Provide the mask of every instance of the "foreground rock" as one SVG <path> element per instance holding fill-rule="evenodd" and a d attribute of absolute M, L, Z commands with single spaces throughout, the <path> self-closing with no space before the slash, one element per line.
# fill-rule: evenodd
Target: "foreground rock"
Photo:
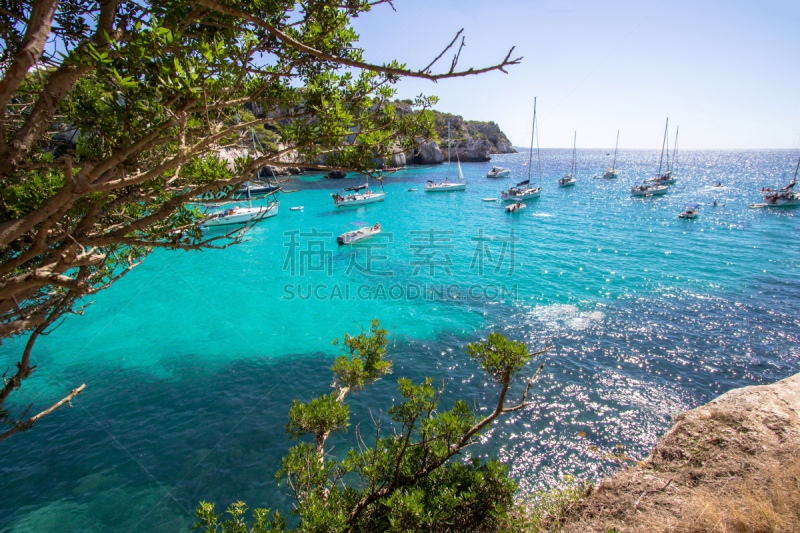
<path fill-rule="evenodd" d="M 607 531 L 630 532 L 715 532 L 749 531 L 800 532 L 800 373 L 774 384 L 735 389 L 701 407 L 688 411 L 677 417 L 675 425 L 661 440 L 648 458 L 639 465 L 602 482 L 562 523 L 563 530 L 569 532 Z"/>

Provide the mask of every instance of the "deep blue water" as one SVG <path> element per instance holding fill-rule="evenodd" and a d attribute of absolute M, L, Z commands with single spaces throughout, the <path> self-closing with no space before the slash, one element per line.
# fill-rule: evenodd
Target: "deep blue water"
<path fill-rule="evenodd" d="M 32 356 L 39 369 L 9 405 L 46 407 L 83 382 L 88 387 L 71 408 L 57 411 L 31 432 L 5 441 L 0 459 L 0 531 L 187 531 L 197 502 L 206 499 L 224 505 L 239 499 L 258 507 L 288 508 L 287 491 L 274 482 L 279 461 L 290 445 L 282 429 L 291 400 L 329 392 L 329 367 L 337 351 L 329 342 L 376 317 L 392 330 L 391 354 L 395 374 L 354 399 L 354 422 L 368 429 L 370 408 L 385 410 L 397 396 L 395 378 L 448 378 L 447 403 L 458 397 L 489 407 L 497 394 L 463 352 L 465 344 L 498 330 L 535 348 L 552 345 L 530 407 L 495 426 L 472 454 L 502 457 L 525 491 L 557 485 L 565 474 L 596 479 L 617 467 L 589 446 L 642 458 L 671 424 L 671 417 L 735 387 L 771 382 L 800 371 L 800 254 L 797 246 L 800 210 L 773 211 L 748 209 L 761 187 L 787 184 L 797 155 L 790 151 L 682 152 L 675 174 L 680 180 L 664 198 L 640 200 L 629 198 L 629 186 L 657 172 L 658 152 L 621 151 L 618 164 L 621 179 L 611 182 L 590 178 L 611 164 L 604 151 L 578 151 L 578 186 L 559 190 L 555 181 L 569 170 L 571 150 L 546 150 L 542 152 L 544 193 L 523 212 L 507 215 L 497 203 L 481 202 L 526 176 L 528 154 L 496 155 L 493 162 L 462 165 L 469 185 L 465 193 L 425 194 L 424 181 L 445 176 L 448 166 L 409 168 L 386 180 L 387 201 L 357 210 L 333 210 L 330 192 L 359 182 L 358 178 L 332 181 L 311 175 L 293 179 L 284 189 L 302 191 L 282 196 L 280 214 L 255 226 L 245 244 L 225 250 L 196 253 L 158 251 L 112 288 L 97 295 L 82 317 L 70 317 L 54 334 L 40 340 Z M 365 249 L 338 248 L 334 238 L 354 221 L 381 222 L 384 234 Z M 23 346 L 21 338 L 0 345 L 0 365 L 11 365 Z M 685 222 L 676 216 L 689 201 L 702 204 L 700 219 Z M 483 177 L 494 163 L 512 168 L 512 178 L 492 180 Z M 352 431 L 333 440 L 335 455 L 354 443 Z"/>

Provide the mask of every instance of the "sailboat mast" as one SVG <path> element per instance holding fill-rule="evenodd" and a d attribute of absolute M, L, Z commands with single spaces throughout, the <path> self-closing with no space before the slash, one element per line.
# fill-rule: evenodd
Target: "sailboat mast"
<path fill-rule="evenodd" d="M 673 148 L 673 154 L 672 165 L 671 167 L 673 171 L 675 167 L 675 161 L 678 149 L 678 139 L 679 127 L 680 126 L 676 127 L 676 135 L 675 142 Z"/>
<path fill-rule="evenodd" d="M 534 141 L 535 124 L 536 112 L 536 96 L 534 99 L 534 109 L 532 129 L 531 140 L 531 147 L 529 156 L 528 173 L 528 180 L 530 183 L 532 164 L 533 145 Z"/>
<path fill-rule="evenodd" d="M 793 186 L 796 182 L 797 177 L 798 173 L 798 170 L 800 170 L 800 157 L 798 160 L 798 164 L 796 168 L 795 174 L 793 179 L 792 182 Z"/>
<path fill-rule="evenodd" d="M 542 185 L 541 161 L 540 155 L 539 142 L 538 135 L 536 144 L 537 148 L 537 162 L 539 182 L 539 187 L 543 186 Z M 539 129 L 536 128 L 537 124 L 536 117 L 536 105 L 534 108 L 534 130 Z"/>
<path fill-rule="evenodd" d="M 448 128 L 448 169 L 447 178 L 449 181 L 449 177 L 451 168 L 450 145 L 451 141 L 450 140 L 450 123 L 449 121 L 447 122 Z"/>
<path fill-rule="evenodd" d="M 571 174 L 573 178 L 575 178 L 576 170 L 576 136 L 577 132 L 575 130 L 574 135 L 573 157 L 572 163 Z"/>
<path fill-rule="evenodd" d="M 668 121 L 668 117 L 667 119 L 665 129 L 664 139 L 662 142 L 662 150 L 658 173 L 657 172 L 657 177 L 661 177 L 661 170 L 663 162 L 664 153 L 664 149 L 666 142 L 667 137 Z"/>
<path fill-rule="evenodd" d="M 617 155 L 618 147 L 619 133 L 619 129 L 617 135 L 614 157 L 614 159 L 612 165 L 612 175 L 615 171 L 615 166 Z"/>

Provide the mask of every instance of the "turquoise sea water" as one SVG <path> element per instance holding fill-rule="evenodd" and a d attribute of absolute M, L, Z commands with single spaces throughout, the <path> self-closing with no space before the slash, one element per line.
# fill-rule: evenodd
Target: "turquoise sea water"
<path fill-rule="evenodd" d="M 535 348 L 552 345 L 530 407 L 495 426 L 472 454 L 500 456 L 526 492 L 558 484 L 565 473 L 596 479 L 616 467 L 600 454 L 623 449 L 629 457 L 642 458 L 671 423 L 671 417 L 734 387 L 774 381 L 800 371 L 800 251 L 800 210 L 773 211 L 748 209 L 762 186 L 782 186 L 789 182 L 796 154 L 786 151 L 682 152 L 675 175 L 679 180 L 665 198 L 631 199 L 628 188 L 656 172 L 659 152 L 633 151 L 620 153 L 616 182 L 590 179 L 611 164 L 604 151 L 578 151 L 578 186 L 560 190 L 555 181 L 569 171 L 572 150 L 544 150 L 543 195 L 518 214 L 506 214 L 498 203 L 482 202 L 526 176 L 528 153 L 495 156 L 491 163 L 462 164 L 469 185 L 466 192 L 425 194 L 425 180 L 443 178 L 448 166 L 408 168 L 386 180 L 387 201 L 357 209 L 333 209 L 331 191 L 360 183 L 358 178 L 334 181 L 315 176 L 295 177 L 284 189 L 302 191 L 281 196 L 280 214 L 257 225 L 243 246 L 199 253 L 158 251 L 110 289 L 97 295 L 82 317 L 70 317 L 55 333 L 39 341 L 32 357 L 39 368 L 10 406 L 48 405 L 82 382 L 88 387 L 71 408 L 57 411 L 30 433 L 4 441 L 0 464 L 0 531 L 186 531 L 198 500 L 225 505 L 240 498 L 257 507 L 289 508 L 287 491 L 273 480 L 280 458 L 289 447 L 283 429 L 290 401 L 329 391 L 329 366 L 337 351 L 329 342 L 377 317 L 392 330 L 394 375 L 354 399 L 354 420 L 367 428 L 370 409 L 386 409 L 397 396 L 395 378 L 446 377 L 449 401 L 458 396 L 488 407 L 496 394 L 464 353 L 464 345 L 498 330 Z M 338 247 L 334 239 L 355 221 L 382 224 L 383 235 L 358 249 Z M 12 365 L 24 341 L 15 339 L 0 346 L 0 366 Z M 512 168 L 512 178 L 492 180 L 483 177 L 494 163 Z M 701 216 L 692 222 L 676 218 L 689 202 L 701 203 Z M 352 445 L 353 432 L 335 438 L 334 455 Z"/>

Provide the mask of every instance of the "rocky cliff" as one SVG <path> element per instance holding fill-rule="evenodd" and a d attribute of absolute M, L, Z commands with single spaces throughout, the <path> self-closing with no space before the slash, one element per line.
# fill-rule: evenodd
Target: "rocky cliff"
<path fill-rule="evenodd" d="M 421 143 L 419 147 L 406 157 L 407 162 L 418 164 L 439 164 L 447 159 L 448 121 L 450 124 L 450 154 L 453 161 L 459 160 L 463 162 L 476 162 L 489 161 L 492 154 L 517 153 L 510 141 L 495 122 L 465 121 L 462 116 L 443 113 L 433 110 L 435 125 L 439 138 L 439 142 L 430 141 Z M 412 109 L 407 101 L 398 101 L 395 105 L 399 113 L 411 113 Z"/>
<path fill-rule="evenodd" d="M 649 457 L 636 466 L 605 480 L 558 524 L 559 531 L 578 533 L 599 531 L 632 532 L 780 532 L 800 532 L 800 373 L 771 385 L 747 387 L 730 391 L 705 405 L 679 415 L 673 427 L 660 441 Z"/>

